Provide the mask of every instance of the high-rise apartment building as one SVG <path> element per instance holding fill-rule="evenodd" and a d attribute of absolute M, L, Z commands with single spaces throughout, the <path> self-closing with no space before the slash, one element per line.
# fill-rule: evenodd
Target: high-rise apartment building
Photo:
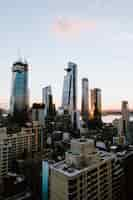
<path fill-rule="evenodd" d="M 97 88 L 95 88 L 91 90 L 91 118 L 95 120 L 100 122 L 101 120 L 102 110 L 102 106 L 101 93 L 101 89 Z"/>
<path fill-rule="evenodd" d="M 87 78 L 83 78 L 82 81 L 82 98 L 81 102 L 82 100 L 81 105 L 81 111 L 82 117 L 85 122 L 88 122 L 89 116 L 89 90 L 88 85 L 89 87 L 88 83 L 88 79 Z"/>
<path fill-rule="evenodd" d="M 77 109 L 77 65 L 75 63 L 69 62 L 68 64 L 68 68 L 65 69 L 67 73 L 64 78 L 63 92 L 62 107 L 67 110 L 68 110 L 72 117 L 73 126 L 76 127 L 77 119 L 76 113 Z"/>
<path fill-rule="evenodd" d="M 43 140 L 44 142 L 43 134 L 43 130 L 41 126 L 37 124 L 32 125 L 34 126 L 23 128 L 19 131 L 18 132 L 12 131 L 12 133 L 8 133 L 8 129 L 6 128 L 0 128 L 0 180 L 5 175 L 6 175 L 11 168 L 12 161 L 18 158 L 21 158 L 24 153 L 31 155 L 32 153 L 39 152 L 43 150 Z"/>
<path fill-rule="evenodd" d="M 70 152 L 66 152 L 66 159 L 51 166 L 50 173 L 50 200 L 109 200 L 120 199 L 120 182 L 122 175 L 122 170 L 119 163 L 116 162 L 116 156 L 113 154 L 98 150 L 95 148 L 93 140 L 81 139 L 76 140 L 71 140 L 71 147 Z"/>
<path fill-rule="evenodd" d="M 28 117 L 29 100 L 28 85 L 28 65 L 26 62 L 18 61 L 13 64 L 12 71 L 12 88 L 10 104 L 10 113 L 13 118 L 17 121 L 26 121 Z"/>
<path fill-rule="evenodd" d="M 0 134 L 0 183 L 1 181 L 1 177 L 5 176 L 6 174 L 7 176 L 8 170 L 8 165 L 9 149 L 9 145 L 7 140 L 6 142 L 7 137 L 6 136 L 6 130 L 5 128 L 1 128 L 0 131 L 1 129 Z"/>

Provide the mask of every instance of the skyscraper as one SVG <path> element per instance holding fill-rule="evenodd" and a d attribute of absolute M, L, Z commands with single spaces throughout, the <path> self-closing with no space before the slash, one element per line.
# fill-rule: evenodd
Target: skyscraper
<path fill-rule="evenodd" d="M 122 101 L 121 109 L 122 115 L 122 127 L 121 134 L 127 137 L 128 136 L 129 122 L 129 112 L 128 105 L 128 101 Z"/>
<path fill-rule="evenodd" d="M 42 99 L 43 101 L 43 105 L 44 103 L 46 107 L 49 103 L 49 101 L 50 97 L 49 99 L 50 95 L 52 95 L 52 91 L 51 86 L 46 86 L 48 87 L 44 87 L 43 90 L 43 95 Z"/>
<path fill-rule="evenodd" d="M 89 118 L 89 94 L 88 83 L 88 79 L 87 78 L 83 78 L 82 81 L 82 101 L 81 105 L 82 103 L 81 107 L 81 111 L 82 117 L 85 122 L 87 122 Z"/>
<path fill-rule="evenodd" d="M 53 102 L 52 91 L 51 86 L 46 86 L 48 87 L 44 87 L 43 90 L 43 95 L 42 99 L 44 106 L 45 104 L 44 113 L 44 117 L 47 117 L 48 114 L 50 114 L 50 111 L 52 115 L 53 109 L 53 105 L 54 107 Z"/>
<path fill-rule="evenodd" d="M 65 70 L 67 73 L 64 78 L 63 92 L 62 107 L 67 110 L 68 110 L 72 117 L 73 126 L 76 128 L 77 119 L 76 115 L 77 107 L 77 65 L 75 63 L 69 62 L 68 64 L 68 68 L 65 69 Z"/>
<path fill-rule="evenodd" d="M 43 125 L 44 123 L 44 104 L 34 103 L 32 106 L 31 112 L 32 110 L 31 114 L 32 112 L 32 121 L 38 121 L 39 123 L 39 124 Z"/>
<path fill-rule="evenodd" d="M 12 90 L 10 104 L 10 113 L 11 115 L 15 120 L 17 122 L 21 121 L 22 122 L 27 120 L 28 118 L 29 99 L 28 86 L 28 65 L 26 62 L 18 61 L 13 64 L 12 71 Z"/>
<path fill-rule="evenodd" d="M 92 119 L 97 121 L 100 122 L 101 122 L 102 107 L 101 98 L 101 89 L 97 88 L 95 88 L 91 90 L 91 117 Z"/>

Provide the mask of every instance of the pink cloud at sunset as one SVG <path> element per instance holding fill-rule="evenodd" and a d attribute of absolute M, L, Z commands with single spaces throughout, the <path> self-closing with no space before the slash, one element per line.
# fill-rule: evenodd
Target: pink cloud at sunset
<path fill-rule="evenodd" d="M 79 36 L 80 34 L 81 33 L 85 31 L 92 31 L 96 28 L 96 24 L 95 21 L 91 20 L 72 19 L 68 19 L 60 17 L 56 19 L 52 26 L 52 30 L 54 33 L 59 34 L 65 36 Z"/>

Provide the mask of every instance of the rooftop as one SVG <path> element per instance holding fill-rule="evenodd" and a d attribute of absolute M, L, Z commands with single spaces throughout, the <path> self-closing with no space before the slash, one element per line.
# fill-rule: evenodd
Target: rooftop
<path fill-rule="evenodd" d="M 58 172 L 63 174 L 63 175 L 68 177 L 69 178 L 76 176 L 85 171 L 88 171 L 88 169 L 90 170 L 105 163 L 107 160 L 111 160 L 115 158 L 115 155 L 111 154 L 113 153 L 109 153 L 104 151 L 97 151 L 98 154 L 100 158 L 99 162 L 97 162 L 94 160 L 90 161 L 88 165 L 89 166 L 84 166 L 83 168 L 79 168 L 79 169 L 74 166 L 75 165 L 70 165 L 70 166 L 65 162 L 67 161 L 62 161 L 57 163 L 53 165 L 51 165 L 51 169 L 53 169 Z"/>

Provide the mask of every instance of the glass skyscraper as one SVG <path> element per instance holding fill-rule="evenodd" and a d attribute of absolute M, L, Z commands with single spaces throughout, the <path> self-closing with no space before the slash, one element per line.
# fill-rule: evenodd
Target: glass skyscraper
<path fill-rule="evenodd" d="M 43 100 L 43 104 L 48 105 L 49 105 L 49 98 L 51 94 L 52 96 L 52 91 L 51 86 L 46 86 L 48 87 L 44 87 L 43 90 L 43 98 L 42 96 Z"/>
<path fill-rule="evenodd" d="M 65 70 L 67 73 L 64 78 L 63 93 L 62 103 L 62 107 L 67 110 L 68 110 L 72 117 L 72 121 L 74 126 L 76 126 L 77 121 L 76 123 L 77 118 L 76 120 L 77 104 L 77 65 L 75 63 L 69 62 L 68 64 L 68 68 L 65 69 Z"/>
<path fill-rule="evenodd" d="M 10 104 L 10 113 L 13 118 L 17 121 L 19 120 L 24 121 L 26 121 L 28 117 L 29 100 L 28 85 L 28 65 L 26 62 L 18 61 L 13 64 L 12 71 L 12 90 Z"/>
<path fill-rule="evenodd" d="M 44 113 L 45 118 L 46 117 L 48 113 L 50 103 L 50 99 L 52 96 L 52 91 L 51 86 L 46 86 L 48 87 L 44 87 L 42 91 L 43 95 L 42 93 L 42 99 L 44 106 L 45 104 Z"/>
<path fill-rule="evenodd" d="M 42 95 L 42 99 L 44 106 L 44 115 L 45 119 L 48 115 L 53 115 L 54 113 L 54 109 L 53 98 L 51 86 L 46 86 L 48 87 L 44 87 L 42 92 L 43 94 Z"/>
<path fill-rule="evenodd" d="M 101 122 L 102 110 L 101 93 L 101 89 L 97 88 L 95 88 L 91 90 L 91 115 L 92 119 L 97 121 Z"/>

